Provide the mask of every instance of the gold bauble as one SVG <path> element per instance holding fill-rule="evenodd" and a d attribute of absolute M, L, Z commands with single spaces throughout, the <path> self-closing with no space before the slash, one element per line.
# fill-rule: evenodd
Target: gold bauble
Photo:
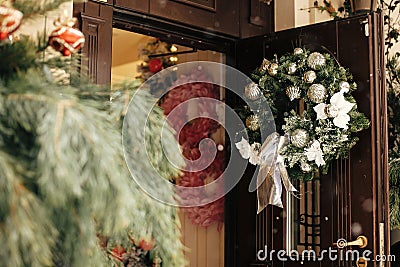
<path fill-rule="evenodd" d="M 246 118 L 246 127 L 253 131 L 257 131 L 260 128 L 259 119 L 258 115 L 251 115 Z"/>
<path fill-rule="evenodd" d="M 302 54 L 304 52 L 302 48 L 295 48 L 293 52 L 295 55 Z"/>
<path fill-rule="evenodd" d="M 270 65 L 270 61 L 264 58 L 262 63 L 259 69 L 260 71 L 264 73 L 268 70 L 268 66 Z"/>
<path fill-rule="evenodd" d="M 286 94 L 289 98 L 291 102 L 292 101 L 295 99 L 299 99 L 301 96 L 301 92 L 299 87 L 297 86 L 288 86 L 286 89 Z"/>
<path fill-rule="evenodd" d="M 268 72 L 271 76 L 275 76 L 278 72 L 278 66 L 280 66 L 276 63 L 271 63 L 268 67 Z"/>
<path fill-rule="evenodd" d="M 304 74 L 303 79 L 306 83 L 313 83 L 314 81 L 317 77 L 315 72 L 311 70 L 309 71 L 308 71 Z"/>
<path fill-rule="evenodd" d="M 297 128 L 299 129 L 294 130 L 290 137 L 290 140 L 293 145 L 299 148 L 303 148 L 304 147 L 308 144 L 309 140 L 309 135 L 307 131 L 303 129 Z"/>
<path fill-rule="evenodd" d="M 312 102 L 317 103 L 323 103 L 325 100 L 327 96 L 327 91 L 325 87 L 321 84 L 312 84 L 309 88 L 307 94 L 308 97 Z"/>
<path fill-rule="evenodd" d="M 295 73 L 297 71 L 297 67 L 296 63 L 290 63 L 287 68 L 288 75 L 289 73 L 290 75 Z"/>
<path fill-rule="evenodd" d="M 339 89 L 342 90 L 349 91 L 350 89 L 350 84 L 346 81 L 341 81 L 339 84 Z"/>
<path fill-rule="evenodd" d="M 324 65 L 325 65 L 326 60 L 324 56 L 320 53 L 316 52 L 314 52 L 310 54 L 307 60 L 307 63 L 309 67 L 315 70 L 316 69 Z"/>
<path fill-rule="evenodd" d="M 301 170 L 305 172 L 309 172 L 313 169 L 312 168 L 308 163 L 302 162 L 300 166 Z"/>
<path fill-rule="evenodd" d="M 253 82 L 252 82 L 247 85 L 246 86 L 244 92 L 245 97 L 253 101 L 258 99 L 261 95 L 261 91 L 257 84 Z"/>

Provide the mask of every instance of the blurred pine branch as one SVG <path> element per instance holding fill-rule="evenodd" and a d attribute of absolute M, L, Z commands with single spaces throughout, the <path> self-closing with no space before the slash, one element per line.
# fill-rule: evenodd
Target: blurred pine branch
<path fill-rule="evenodd" d="M 111 240 L 123 242 L 128 234 L 137 240 L 154 237 L 156 245 L 165 266 L 184 266 L 179 220 L 175 208 L 152 199 L 134 182 L 124 160 L 121 141 L 121 124 L 129 99 L 137 90 L 137 84 L 124 84 L 111 94 L 110 89 L 92 84 L 78 72 L 79 56 L 61 57 L 50 48 L 43 50 L 45 45 L 24 37 L 17 41 L 0 44 L 0 133 L 0 241 L 3 245 L 0 255 L 0 266 L 111 266 L 106 253 L 101 247 L 98 236 L 106 236 Z M 178 169 L 170 164 L 163 155 L 159 131 L 164 125 L 165 119 L 159 107 L 154 107 L 145 130 L 149 143 L 145 149 L 140 149 L 133 155 L 139 172 L 156 192 L 173 200 L 174 193 L 171 187 L 154 187 L 155 176 L 154 166 L 167 180 L 179 174 Z M 66 1 L 23 1 L 15 0 L 14 7 L 24 12 L 26 18 L 45 13 Z M 140 98 L 141 106 L 135 106 L 131 109 L 140 121 L 148 116 L 141 111 L 153 106 L 152 96 L 143 93 L 136 96 Z M 167 127 L 163 144 L 170 144 L 172 150 L 178 147 L 172 129 Z M 132 132 L 133 139 L 143 140 L 143 128 Z M 175 162 L 183 162 L 179 152 L 175 154 Z M 135 146 L 143 148 L 143 144 L 139 143 Z"/>

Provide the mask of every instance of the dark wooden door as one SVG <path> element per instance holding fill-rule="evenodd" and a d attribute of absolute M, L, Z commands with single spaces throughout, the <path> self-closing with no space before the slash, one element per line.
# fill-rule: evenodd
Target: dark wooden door
<path fill-rule="evenodd" d="M 256 216 L 256 193 L 248 193 L 248 186 L 254 169 L 250 167 L 243 178 L 227 199 L 227 220 L 234 223 L 227 226 L 226 267 L 263 266 L 356 266 L 356 262 L 347 261 L 339 255 L 349 250 L 347 246 L 338 253 L 338 260 L 330 260 L 328 256 L 321 261 L 283 261 L 277 259 L 276 251 L 292 249 L 299 251 L 312 249 L 317 251 L 328 250 L 338 239 L 344 239 L 349 242 L 362 235 L 368 239 L 368 246 L 362 249 L 353 246 L 360 254 L 367 249 L 374 253 L 368 256 L 372 259 L 381 254 L 388 255 L 389 244 L 388 237 L 388 208 L 386 96 L 384 88 L 384 68 L 382 44 L 382 22 L 379 14 L 373 13 L 343 20 L 333 21 L 295 29 L 279 32 L 271 36 L 247 39 L 239 42 L 237 67 L 248 74 L 260 64 L 263 58 L 272 58 L 275 54 L 279 55 L 292 51 L 296 47 L 303 47 L 313 50 L 332 53 L 342 66 L 348 67 L 353 74 L 359 88 L 354 94 L 359 108 L 371 121 L 371 127 L 359 133 L 360 142 L 352 149 L 349 159 L 339 160 L 330 166 L 330 173 L 313 182 L 305 183 L 297 182 L 295 186 L 305 193 L 300 200 L 287 199 L 284 192 L 283 197 L 285 208 L 269 207 Z M 266 247 L 269 252 L 275 250 L 272 261 L 257 260 L 257 253 Z M 386 263 L 369 261 L 367 266 L 390 266 Z"/>
<path fill-rule="evenodd" d="M 156 16 L 184 23 L 192 27 L 198 27 L 209 30 L 234 36 L 239 36 L 239 1 L 235 0 L 230 1 L 210 0 L 165 0 L 167 1 L 150 0 L 150 14 Z"/>

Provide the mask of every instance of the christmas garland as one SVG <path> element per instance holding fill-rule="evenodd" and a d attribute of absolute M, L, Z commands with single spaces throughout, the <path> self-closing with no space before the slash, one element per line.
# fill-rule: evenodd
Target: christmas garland
<path fill-rule="evenodd" d="M 253 82 L 246 86 L 244 94 L 246 98 L 250 100 L 252 108 L 245 106 L 238 111 L 247 127 L 237 135 L 242 138 L 236 145 L 243 156 L 253 164 L 260 164 L 259 159 L 261 140 L 260 129 L 263 130 L 262 118 L 271 117 L 271 111 L 274 117 L 277 131 L 286 137 L 286 144 L 280 147 L 278 153 L 281 157 L 290 179 L 310 180 L 321 173 L 326 175 L 331 161 L 341 158 L 346 158 L 350 150 L 359 139 L 351 134 L 360 131 L 369 127 L 369 120 L 357 110 L 357 103 L 351 93 L 357 89 L 356 83 L 352 82 L 352 76 L 348 70 L 340 66 L 336 60 L 328 53 L 311 52 L 297 47 L 293 53 L 288 53 L 271 61 L 264 59 L 261 66 L 252 73 Z M 245 138 L 245 131 L 249 139 L 249 143 Z"/>

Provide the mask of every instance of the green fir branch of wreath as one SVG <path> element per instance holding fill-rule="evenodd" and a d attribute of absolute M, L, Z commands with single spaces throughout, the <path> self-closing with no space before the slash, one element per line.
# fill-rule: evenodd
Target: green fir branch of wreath
<path fill-rule="evenodd" d="M 348 156 L 351 148 L 357 143 L 358 137 L 350 135 L 369 127 L 369 121 L 364 114 L 358 111 L 357 103 L 351 93 L 357 89 L 356 83 L 352 81 L 353 77 L 349 70 L 340 66 L 335 58 L 328 53 L 312 53 L 324 62 L 311 66 L 308 62 L 311 52 L 305 49 L 298 49 L 299 53 L 287 53 L 279 58 L 275 55 L 272 61 L 264 60 L 261 66 L 252 73 L 252 79 L 258 85 L 258 89 L 265 98 L 254 99 L 255 111 L 260 118 L 266 118 L 268 114 L 264 114 L 267 110 L 263 101 L 267 101 L 276 121 L 277 130 L 282 134 L 287 134 L 291 135 L 300 130 L 307 133 L 307 137 L 303 142 L 303 147 L 291 142 L 282 148 L 279 152 L 284 159 L 290 177 L 305 180 L 313 179 L 317 175 L 327 173 L 331 161 Z M 333 95 L 340 92 L 346 102 L 353 103 L 353 107 L 347 114 L 350 118 L 346 128 L 334 125 L 333 117 L 322 119 L 317 119 L 317 114 L 314 108 L 318 103 L 328 104 Z M 308 160 L 305 152 L 315 140 L 319 142 L 325 164 L 321 164 Z M 314 96 L 307 94 L 314 83 L 324 87 L 324 99 L 316 102 Z M 248 127 L 244 130 L 248 134 L 250 143 L 261 142 L 259 131 Z M 247 106 L 239 112 L 244 123 L 253 112 Z M 313 72 L 313 78 L 310 82 L 306 78 L 308 72 Z M 299 114 L 299 105 L 302 101 L 304 110 Z M 291 88 L 295 91 L 296 97 L 291 97 Z M 261 119 L 259 128 L 263 129 L 262 121 Z"/>

